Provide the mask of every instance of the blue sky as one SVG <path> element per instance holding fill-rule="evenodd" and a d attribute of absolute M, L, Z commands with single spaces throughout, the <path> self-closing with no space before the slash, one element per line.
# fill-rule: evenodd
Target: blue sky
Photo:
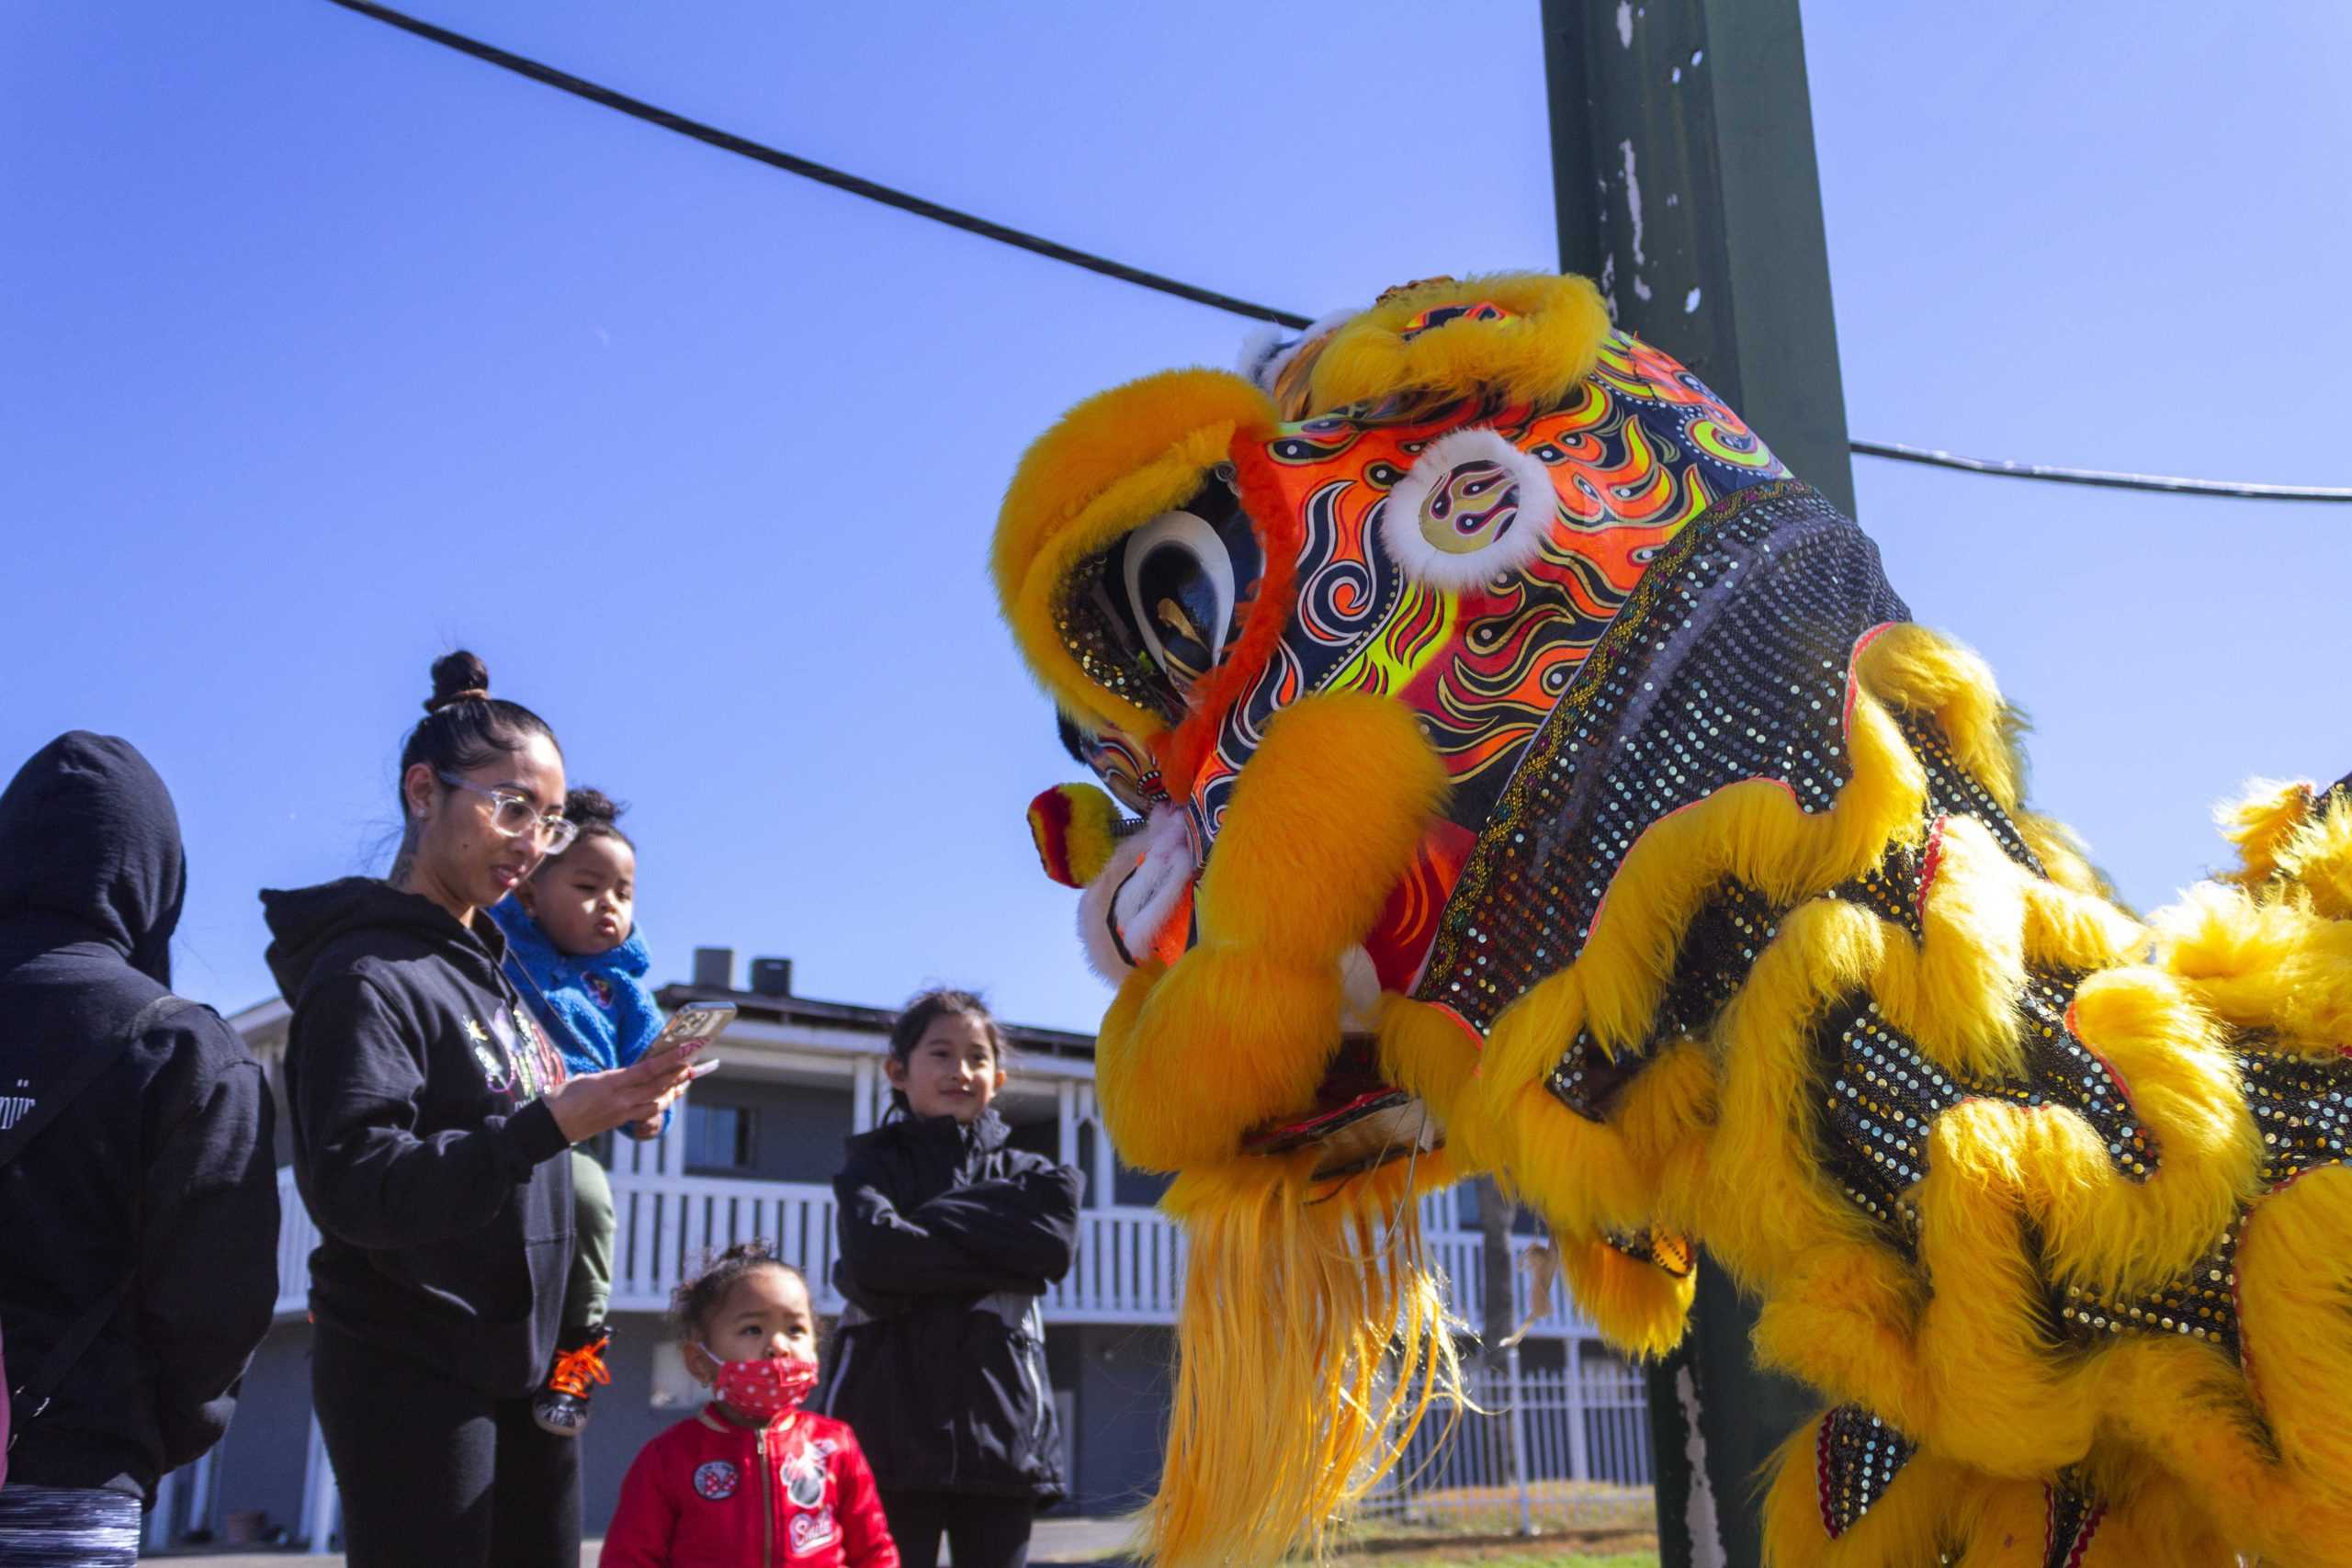
<path fill-rule="evenodd" d="M 227 1009 L 268 994 L 255 889 L 380 868 L 397 747 L 437 652 L 469 645 L 562 735 L 574 777 L 630 799 L 657 973 L 682 976 L 696 943 L 791 955 L 808 995 L 886 1004 L 932 978 L 984 984 L 1016 1019 L 1089 1028 L 1104 1000 L 1069 939 L 1070 897 L 1037 874 L 1021 812 L 1071 769 L 994 618 L 981 562 L 998 494 L 1023 445 L 1080 396 L 1169 364 L 1227 364 L 1248 323 L 930 226 L 569 99 L 312 0 L 220 6 L 17 0 L 0 14 L 0 516 L 8 581 L 0 751 L 7 765 L 75 725 L 130 736 L 173 784 L 192 850 L 182 987 Z M 1804 19 L 1849 420 L 1858 434 L 2042 461 L 2309 483 L 2352 484 L 2352 333 L 2343 310 L 2352 12 L 2334 0 L 2290 0 L 2238 15 L 2190 1 L 1919 7 L 1823 0 Z M 1155 269 L 1315 314 L 1408 278 L 1553 260 L 1542 63 L 1534 5 L 1103 5 L 416 0 L 422 15 L 780 146 Z M 1859 506 L 1917 614 L 1983 649 L 2037 722 L 2036 796 L 2078 827 L 2133 899 L 2155 903 L 2212 862 L 2208 807 L 2247 773 L 2335 775 L 2352 764 L 2344 588 L 2352 579 L 2352 509 L 2152 498 L 1861 464 Z"/>

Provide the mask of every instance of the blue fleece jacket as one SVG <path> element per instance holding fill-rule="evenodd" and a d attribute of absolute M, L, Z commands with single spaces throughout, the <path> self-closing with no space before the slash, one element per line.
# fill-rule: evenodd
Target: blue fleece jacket
<path fill-rule="evenodd" d="M 661 1029 L 662 1018 L 644 978 L 650 969 L 650 953 L 636 931 L 619 946 L 602 953 L 577 957 L 561 953 L 519 902 L 509 897 L 492 908 L 491 913 L 507 939 L 506 966 L 519 991 L 539 1017 L 572 1072 L 595 1072 L 628 1066 L 639 1059 Z"/>

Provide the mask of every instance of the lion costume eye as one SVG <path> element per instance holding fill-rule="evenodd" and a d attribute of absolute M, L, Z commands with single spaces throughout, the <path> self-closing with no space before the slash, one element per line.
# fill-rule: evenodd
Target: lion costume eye
<path fill-rule="evenodd" d="M 1123 573 L 1127 612 L 1138 627 L 1146 648 L 1180 687 L 1188 687 L 1207 671 L 1223 648 L 1230 627 L 1235 596 L 1234 566 L 1230 552 L 1211 524 L 1188 511 L 1164 513 L 1130 535 L 1124 549 Z"/>
<path fill-rule="evenodd" d="M 1255 534 L 1225 474 L 1219 471 L 1182 508 L 1161 513 L 1125 535 L 1109 549 L 1082 562 L 1068 581 L 1060 620 L 1062 637 L 1090 676 L 1173 724 L 1182 718 L 1190 689 L 1222 660 L 1237 631 L 1237 607 L 1256 584 L 1262 559 Z"/>

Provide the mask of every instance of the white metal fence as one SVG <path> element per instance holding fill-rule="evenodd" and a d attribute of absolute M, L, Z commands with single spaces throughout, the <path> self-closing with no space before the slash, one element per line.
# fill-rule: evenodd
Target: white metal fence
<path fill-rule="evenodd" d="M 612 1305 L 617 1311 L 655 1312 L 666 1309 L 673 1290 L 707 1251 L 755 1235 L 764 1237 L 808 1276 L 820 1313 L 836 1313 L 842 1304 L 831 1285 L 835 1249 L 834 1198 L 830 1185 L 661 1173 L 643 1146 L 624 1147 L 611 1177 L 618 1228 Z M 1076 1260 L 1070 1274 L 1051 1285 L 1042 1303 L 1046 1323 L 1172 1325 L 1181 1299 L 1186 1245 L 1181 1229 L 1155 1209 L 1114 1206 L 1081 1210 Z M 1453 1229 L 1448 1197 L 1424 1207 L 1429 1258 L 1450 1280 L 1449 1311 L 1466 1323 L 1483 1320 L 1481 1240 L 1476 1233 Z M 309 1255 L 319 1237 L 294 1186 L 291 1168 L 280 1168 L 279 1314 L 296 1314 L 306 1308 Z M 1529 1271 L 1513 1269 L 1513 1319 L 1531 1322 L 1535 1337 L 1573 1339 L 1591 1333 L 1565 1290 L 1553 1292 L 1543 1314 L 1535 1314 Z M 1510 1242 L 1516 1254 L 1537 1243 L 1535 1236 L 1515 1235 Z"/>
<path fill-rule="evenodd" d="M 1362 1510 L 1370 1520 L 1484 1533 L 1532 1533 L 1539 1529 L 1645 1530 L 1653 1527 L 1653 1474 L 1645 1381 L 1641 1371 L 1612 1359 L 1583 1359 L 1573 1344 L 1566 1370 L 1524 1370 L 1515 1350 L 1499 1369 L 1468 1376 L 1480 1410 L 1427 1419 L 1408 1442 L 1403 1461 Z"/>

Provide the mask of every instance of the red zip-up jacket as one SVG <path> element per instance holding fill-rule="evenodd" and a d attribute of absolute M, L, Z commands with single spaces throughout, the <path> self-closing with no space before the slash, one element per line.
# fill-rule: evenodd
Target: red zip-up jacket
<path fill-rule="evenodd" d="M 742 1428 L 707 1409 L 673 1426 L 645 1446 L 627 1473 L 600 1560 L 604 1568 L 900 1568 L 867 1461 L 847 1425 L 807 1410 L 788 1413 L 763 1429 Z"/>

